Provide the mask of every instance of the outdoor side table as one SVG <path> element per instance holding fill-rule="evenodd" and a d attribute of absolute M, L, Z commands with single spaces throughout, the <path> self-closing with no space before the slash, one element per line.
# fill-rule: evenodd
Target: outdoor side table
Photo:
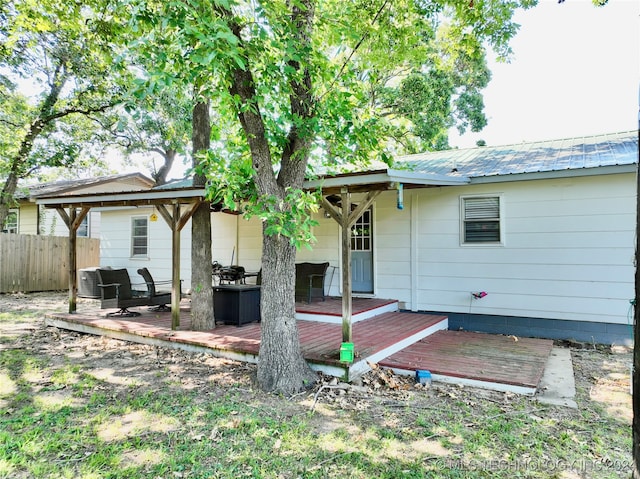
<path fill-rule="evenodd" d="M 213 286 L 214 313 L 216 320 L 226 324 L 239 326 L 253 322 L 260 321 L 260 286 L 255 285 L 235 284 Z"/>

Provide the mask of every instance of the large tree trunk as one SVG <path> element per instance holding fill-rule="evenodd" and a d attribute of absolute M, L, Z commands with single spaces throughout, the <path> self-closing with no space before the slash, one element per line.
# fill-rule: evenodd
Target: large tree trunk
<path fill-rule="evenodd" d="M 295 262 L 296 250 L 287 237 L 263 234 L 262 280 L 261 293 L 261 310 L 262 324 L 257 376 L 258 383 L 263 390 L 289 393 L 296 392 L 309 387 L 315 382 L 316 377 L 304 359 L 300 347 L 298 330 L 295 315 Z"/>
<path fill-rule="evenodd" d="M 192 217 L 191 274 L 191 324 L 193 330 L 208 330 L 215 328 L 215 320 L 213 308 L 211 237 L 211 215 L 209 202 L 203 202 L 196 211 Z M 208 150 L 210 145 L 210 136 L 211 130 L 209 112 L 209 102 L 198 102 L 193 108 L 193 129 L 192 138 L 194 155 L 193 159 L 194 167 L 197 166 L 197 153 Z M 194 175 L 194 186 L 204 186 L 206 180 L 203 175 Z"/>
<path fill-rule="evenodd" d="M 14 196 L 17 186 L 18 177 L 14 172 L 10 172 L 0 193 L 0 231 L 1 231 L 9 211 L 12 206 L 14 200 Z"/>
<path fill-rule="evenodd" d="M 177 150 L 169 148 L 163 154 L 163 164 L 152 176 L 153 180 L 155 181 L 156 185 L 162 185 L 166 183 L 168 174 L 171 169 L 177 154 Z"/>
<path fill-rule="evenodd" d="M 259 387 L 264 390 L 286 394 L 296 393 L 311 385 L 316 379 L 301 353 L 295 314 L 295 249 L 287 236 L 267 234 L 263 227 L 261 310 L 262 320 L 257 379 Z M 298 129 L 298 125 L 292 125 L 283 146 L 279 172 L 274 176 L 271 148 L 259 104 L 252 72 L 248 67 L 234 69 L 229 90 L 232 96 L 241 100 L 243 106 L 238 109 L 238 118 L 246 135 L 246 139 L 251 152 L 255 183 L 259 194 L 266 197 L 279 198 L 282 210 L 290 208 L 285 199 L 288 188 L 298 189 L 302 187 L 311 144 L 311 128 Z M 292 116 L 307 121 L 313 118 L 313 99 L 310 71 L 292 56 L 287 61 L 290 68 L 301 73 L 289 79 L 291 111 Z M 315 4 L 314 0 L 305 0 L 291 3 L 291 13 L 301 53 L 310 46 Z M 243 41 L 241 24 L 234 21 L 230 11 L 222 10 L 229 20 L 232 32 L 242 45 Z"/>

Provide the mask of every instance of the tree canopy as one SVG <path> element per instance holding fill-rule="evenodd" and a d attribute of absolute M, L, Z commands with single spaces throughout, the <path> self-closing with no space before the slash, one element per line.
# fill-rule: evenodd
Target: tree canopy
<path fill-rule="evenodd" d="M 0 177 L 4 182 L 0 198 L 0 225 L 4 220 L 19 179 L 26 178 L 43 167 L 67 167 L 75 164 L 85 145 L 89 145 L 94 125 L 88 118 L 105 111 L 116 102 L 122 90 L 115 81 L 114 58 L 108 44 L 95 27 L 95 11 L 88 3 L 79 1 L 57 2 L 23 0 L 3 4 L 0 11 Z"/>
<path fill-rule="evenodd" d="M 300 353 L 294 317 L 293 274 L 296 247 L 308 240 L 309 208 L 315 200 L 301 190 L 303 179 L 315 166 L 330 167 L 377 160 L 388 162 L 394 153 L 447 147 L 446 132 L 452 125 L 476 130 L 485 126 L 481 90 L 491 78 L 484 59 L 487 45 L 503 56 L 509 53 L 508 42 L 518 29 L 511 19 L 515 8 L 534 6 L 535 0 L 426 1 L 422 0 L 335 1 L 283 0 L 265 2 L 177 0 L 158 2 L 128 1 L 131 28 L 140 36 L 134 46 L 153 68 L 146 78 L 146 92 L 153 93 L 179 83 L 193 86 L 194 102 L 210 102 L 212 110 L 212 145 L 199 170 L 210 177 L 213 194 L 232 203 L 250 195 L 251 214 L 260 214 L 263 221 L 263 319 L 258 381 L 264 389 L 291 393 L 301 388 L 310 376 Z"/>

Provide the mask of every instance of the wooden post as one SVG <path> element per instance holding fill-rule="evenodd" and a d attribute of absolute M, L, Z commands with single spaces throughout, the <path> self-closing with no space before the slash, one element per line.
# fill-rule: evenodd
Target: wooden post
<path fill-rule="evenodd" d="M 69 232 L 68 273 L 69 271 L 69 313 L 74 313 L 77 308 L 77 231 L 80 225 L 91 209 L 88 207 L 83 207 L 78 215 L 75 207 L 69 207 L 69 215 L 61 206 L 56 209 L 68 228 Z"/>
<path fill-rule="evenodd" d="M 69 248 L 68 257 L 69 265 L 68 263 L 69 281 L 69 307 L 68 309 L 69 313 L 74 313 L 77 308 L 77 228 L 73 228 L 76 218 L 76 211 L 73 207 L 69 208 L 69 213 L 68 217 L 69 221 L 67 225 L 69 230 Z"/>
<path fill-rule="evenodd" d="M 174 202 L 171 214 L 163 204 L 156 205 L 157 210 L 171 229 L 172 233 L 172 301 L 171 305 L 172 319 L 172 330 L 176 330 L 180 324 L 180 303 L 181 299 L 180 262 L 180 241 L 181 231 L 202 201 L 202 198 L 195 198 L 189 209 L 182 215 L 179 202 Z"/>
<path fill-rule="evenodd" d="M 343 342 L 352 342 L 352 288 L 351 265 L 351 229 L 357 220 L 363 213 L 367 209 L 371 206 L 376 197 L 380 194 L 381 190 L 370 191 L 367 196 L 357 207 L 352 213 L 351 208 L 351 201 L 350 194 L 347 186 L 341 188 L 341 213 L 328 201 L 326 197 L 322 196 L 321 201 L 322 206 L 325 210 L 341 227 L 342 273 L 342 324 Z"/>
<path fill-rule="evenodd" d="M 180 279 L 180 237 L 181 237 L 179 225 L 180 213 L 180 205 L 176 203 L 173 206 L 172 243 L 172 304 L 171 308 L 172 314 L 172 330 L 176 330 L 180 324 L 180 315 L 179 310 L 181 298 L 180 295 L 181 290 Z"/>
<path fill-rule="evenodd" d="M 342 342 L 352 342 L 352 292 L 351 257 L 351 226 L 349 220 L 351 209 L 350 195 L 347 188 L 343 187 L 341 191 L 342 216 L 341 214 L 342 246 Z"/>

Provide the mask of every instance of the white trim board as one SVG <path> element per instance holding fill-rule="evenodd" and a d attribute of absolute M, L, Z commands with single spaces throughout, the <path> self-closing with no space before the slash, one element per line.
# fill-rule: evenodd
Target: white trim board
<path fill-rule="evenodd" d="M 375 317 L 386 312 L 395 312 L 399 311 L 398 301 L 366 311 L 352 315 L 352 323 L 354 323 Z M 324 315 L 320 313 L 297 313 L 296 311 L 295 316 L 297 320 L 303 320 L 320 322 L 332 324 L 342 324 L 342 316 Z"/>

